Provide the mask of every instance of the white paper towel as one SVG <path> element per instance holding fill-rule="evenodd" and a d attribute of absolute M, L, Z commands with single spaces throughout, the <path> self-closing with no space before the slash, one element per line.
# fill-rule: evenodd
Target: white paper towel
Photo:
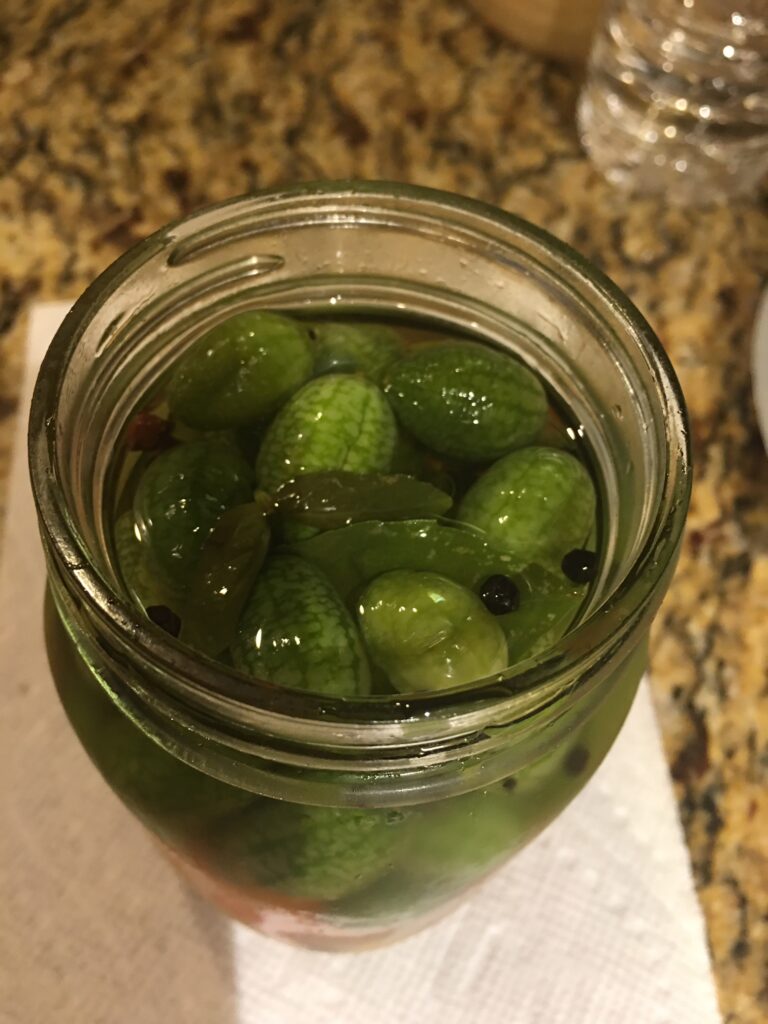
<path fill-rule="evenodd" d="M 362 954 L 324 954 L 300 950 L 264 938 L 224 919 L 185 887 L 93 769 L 70 730 L 56 698 L 45 659 L 41 612 L 44 572 L 27 474 L 24 444 L 26 414 L 36 367 L 66 307 L 49 303 L 33 309 L 0 578 L 0 625 L 5 666 L 0 734 L 0 1022 L 8 1024 L 364 1024 L 715 1024 L 719 1021 L 702 920 L 647 686 L 643 685 L 620 739 L 595 777 L 559 820 L 448 919 L 399 945 Z"/>

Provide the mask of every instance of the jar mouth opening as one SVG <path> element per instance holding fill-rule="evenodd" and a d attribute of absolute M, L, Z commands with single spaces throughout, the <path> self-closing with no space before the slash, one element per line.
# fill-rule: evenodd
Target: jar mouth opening
<path fill-rule="evenodd" d="M 563 242 L 518 217 L 478 201 L 430 189 L 387 182 L 314 182 L 277 190 L 267 190 L 206 207 L 186 219 L 165 227 L 123 254 L 93 282 L 72 308 L 48 349 L 35 387 L 29 425 L 29 456 L 33 490 L 49 559 L 65 579 L 68 591 L 116 644 L 141 656 L 168 682 L 172 697 L 237 726 L 286 735 L 300 723 L 318 739 L 332 735 L 340 745 L 375 742 L 378 736 L 392 737 L 409 724 L 429 721 L 430 736 L 455 735 L 498 719 L 508 721 L 527 716 L 567 694 L 576 700 L 579 687 L 573 679 L 587 679 L 646 624 L 673 566 L 686 515 L 690 484 L 690 458 L 686 415 L 679 385 L 663 348 L 642 315 L 609 279 Z M 589 289 L 590 299 L 640 349 L 657 391 L 665 422 L 664 480 L 659 489 L 660 499 L 643 543 L 619 584 L 574 628 L 536 661 L 521 662 L 499 677 L 440 692 L 357 698 L 333 698 L 279 687 L 204 658 L 162 633 L 121 593 L 111 586 L 94 567 L 58 483 L 57 412 L 63 378 L 94 312 L 152 254 L 173 245 L 177 260 L 189 259 L 195 244 L 198 250 L 217 245 L 216 217 L 235 215 L 240 205 L 258 203 L 268 212 L 274 203 L 315 198 L 360 201 L 384 199 L 423 207 L 428 215 L 459 213 L 481 230 L 486 224 L 555 258 L 562 271 Z M 175 228 L 199 220 L 203 224 L 192 243 L 176 244 Z"/>

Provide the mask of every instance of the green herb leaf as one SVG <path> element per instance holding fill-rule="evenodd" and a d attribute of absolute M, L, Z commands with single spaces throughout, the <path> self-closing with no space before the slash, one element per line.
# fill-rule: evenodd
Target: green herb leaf
<path fill-rule="evenodd" d="M 270 528 L 265 513 L 270 509 L 264 497 L 257 494 L 257 500 L 225 511 L 205 542 L 195 571 L 182 615 L 181 640 L 200 651 L 212 655 L 218 654 L 230 644 L 236 635 L 240 616 L 267 554 L 270 540 Z"/>
<path fill-rule="evenodd" d="M 519 570 L 519 564 L 510 557 L 500 553 L 483 539 L 480 533 L 460 524 L 441 523 L 431 519 L 413 519 L 396 522 L 371 521 L 358 523 L 323 533 L 292 546 L 292 550 L 323 570 L 346 602 L 351 602 L 368 582 L 382 573 L 398 569 L 410 569 L 437 572 L 473 590 L 485 579 L 494 573 L 511 574 Z"/>
<path fill-rule="evenodd" d="M 282 485 L 275 494 L 278 511 L 298 522 L 323 529 L 330 529 L 351 523 L 372 520 L 394 520 L 407 518 L 440 516 L 446 513 L 452 505 L 451 497 L 432 485 L 405 475 L 359 474 L 351 471 L 307 473 Z"/>

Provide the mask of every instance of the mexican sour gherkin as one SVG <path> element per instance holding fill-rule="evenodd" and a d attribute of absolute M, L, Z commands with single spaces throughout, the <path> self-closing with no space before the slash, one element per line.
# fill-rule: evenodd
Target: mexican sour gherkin
<path fill-rule="evenodd" d="M 367 587 L 360 599 L 358 612 L 362 630 L 372 657 L 387 673 L 392 684 L 400 691 L 434 690 L 452 687 L 501 672 L 507 665 L 507 645 L 502 628 L 474 593 L 449 579 L 432 572 L 392 571 L 377 578 Z"/>
<path fill-rule="evenodd" d="M 572 549 L 582 547 L 595 525 L 596 496 L 591 478 L 583 464 L 571 454 L 558 449 L 534 446 L 512 452 L 492 465 L 470 488 L 459 506 L 458 519 L 482 530 L 489 541 L 520 561 L 557 567 L 559 573 L 563 557 Z"/>
<path fill-rule="evenodd" d="M 258 578 L 240 620 L 239 633 L 232 647 L 234 665 L 248 673 L 284 686 L 335 696 L 354 696 L 367 694 L 370 684 L 368 662 L 356 625 L 328 580 L 320 570 L 297 556 L 281 553 L 268 561 Z"/>
<path fill-rule="evenodd" d="M 529 369 L 514 357 L 470 342 L 445 342 L 416 349 L 389 367 L 384 378 L 384 388 L 400 421 L 419 441 L 440 454 L 458 459 L 481 462 L 496 458 L 517 447 L 531 442 L 543 425 L 547 410 L 546 395 L 540 382 Z"/>
<path fill-rule="evenodd" d="M 360 377 L 335 374 L 318 378 L 305 385 L 281 410 L 273 421 L 261 446 L 256 465 L 259 487 L 271 493 L 288 480 L 308 472 L 327 470 L 344 470 L 356 472 L 385 472 L 389 470 L 395 448 L 397 433 L 394 417 L 385 397 L 376 385 Z"/>
<path fill-rule="evenodd" d="M 168 401 L 172 415 L 191 427 L 210 430 L 245 426 L 270 416 L 299 387 L 311 376 L 312 356 L 307 328 L 296 321 L 270 312 L 255 311 L 239 314 L 216 326 L 193 344 L 175 366 L 168 389 Z"/>

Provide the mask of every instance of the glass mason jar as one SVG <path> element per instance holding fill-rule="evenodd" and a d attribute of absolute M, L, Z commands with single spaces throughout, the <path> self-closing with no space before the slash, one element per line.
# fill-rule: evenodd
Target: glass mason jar
<path fill-rule="evenodd" d="M 265 932 L 320 949 L 355 949 L 398 938 L 437 918 L 553 819 L 581 788 L 611 745 L 626 715 L 644 666 L 647 633 L 674 567 L 688 500 L 690 476 L 685 413 L 675 376 L 649 326 L 621 293 L 574 252 L 537 228 L 488 206 L 439 192 L 387 183 L 319 183 L 256 194 L 206 209 L 162 230 L 126 253 L 89 287 L 58 331 L 40 371 L 29 425 L 31 470 L 49 573 L 48 650 L 59 696 L 85 749 L 116 793 L 143 822 L 193 885 L 227 913 Z M 212 325 L 241 310 L 263 307 L 306 312 L 424 316 L 519 354 L 567 404 L 588 437 L 601 491 L 600 570 L 587 605 L 573 629 L 543 655 L 515 666 L 501 679 L 436 693 L 338 700 L 277 687 L 195 654 L 145 619 L 121 586 L 109 529 L 116 472 L 114 456 L 126 424 L 176 357 Z"/>

